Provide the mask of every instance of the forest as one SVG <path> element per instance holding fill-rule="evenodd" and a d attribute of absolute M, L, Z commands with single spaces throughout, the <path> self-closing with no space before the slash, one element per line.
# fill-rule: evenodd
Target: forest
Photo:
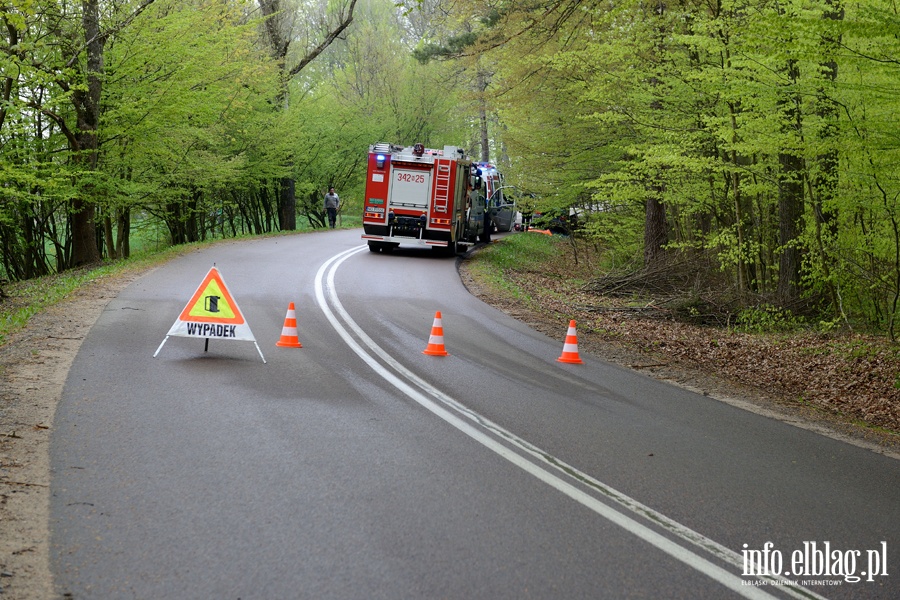
<path fill-rule="evenodd" d="M 824 328 L 852 327 L 896 338 L 900 328 L 900 131 L 900 6 L 893 0 L 496 0 L 81 0 L 4 0 L 0 87 L 0 279 L 15 282 L 195 241 L 323 227 L 322 194 L 333 184 L 345 203 L 344 214 L 351 223 L 363 201 L 365 153 L 373 142 L 457 146 L 499 165 L 524 210 L 563 215 L 573 248 L 586 243 L 600 280 L 665 276 L 698 297 L 714 297 L 729 310 L 796 316 Z"/>

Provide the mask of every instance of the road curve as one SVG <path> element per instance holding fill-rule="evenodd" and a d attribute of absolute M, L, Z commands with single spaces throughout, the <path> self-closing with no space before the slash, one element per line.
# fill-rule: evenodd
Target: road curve
<path fill-rule="evenodd" d="M 471 297 L 459 282 L 454 260 L 403 247 L 393 254 L 366 253 L 355 230 L 223 243 L 182 257 L 136 281 L 110 303 L 87 337 L 71 370 L 57 413 L 52 443 L 51 560 L 58 592 L 81 598 L 900 598 L 893 556 L 900 540 L 900 466 L 897 461 L 735 408 L 586 356 L 581 366 L 558 363 L 567 324 L 561 322 L 559 339 L 548 339 Z M 237 340 L 184 338 L 165 336 L 213 264 L 221 274 L 258 343 Z M 289 303 L 295 303 L 300 348 L 277 347 Z M 422 354 L 439 310 L 448 357 Z M 764 567 L 778 576 L 749 576 Z M 748 557 L 762 558 L 764 565 L 748 565 Z"/>

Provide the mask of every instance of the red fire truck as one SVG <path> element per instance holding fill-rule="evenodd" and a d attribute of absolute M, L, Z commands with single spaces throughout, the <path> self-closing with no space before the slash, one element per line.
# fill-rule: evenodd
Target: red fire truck
<path fill-rule="evenodd" d="M 440 150 L 426 148 L 421 144 L 402 146 L 378 142 L 369 148 L 363 221 L 364 231 L 362 238 L 367 240 L 370 251 L 390 252 L 401 244 L 432 248 L 450 255 L 463 252 L 480 238 L 484 240 L 490 239 L 489 222 L 485 223 L 485 201 L 483 183 L 477 168 L 461 149 L 448 145 Z"/>

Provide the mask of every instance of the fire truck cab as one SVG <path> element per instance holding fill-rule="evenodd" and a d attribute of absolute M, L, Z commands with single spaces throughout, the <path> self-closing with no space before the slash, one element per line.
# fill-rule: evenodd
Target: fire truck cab
<path fill-rule="evenodd" d="M 503 176 L 494 164 L 487 162 L 479 162 L 475 164 L 479 169 L 485 185 L 486 206 L 493 226 L 500 232 L 507 232 L 512 230 L 515 223 L 516 213 L 515 203 L 506 197 L 503 190 L 510 186 L 504 186 Z"/>
<path fill-rule="evenodd" d="M 453 146 L 446 146 L 442 149 L 427 149 L 421 144 L 402 146 L 378 142 L 369 148 L 363 219 L 364 235 L 370 250 L 388 252 L 402 244 L 434 248 L 449 255 L 464 251 L 481 237 L 490 236 L 487 226 L 490 221 L 489 214 L 486 219 L 484 184 L 478 169 L 465 155 L 463 150 Z"/>

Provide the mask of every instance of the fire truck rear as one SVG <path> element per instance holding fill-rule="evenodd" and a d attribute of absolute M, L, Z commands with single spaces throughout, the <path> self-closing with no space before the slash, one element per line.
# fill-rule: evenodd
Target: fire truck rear
<path fill-rule="evenodd" d="M 370 251 L 390 251 L 401 244 L 435 248 L 450 255 L 463 251 L 477 241 L 478 237 L 487 235 L 485 228 L 485 202 L 482 182 L 477 169 L 458 147 L 446 146 L 441 150 L 427 149 L 421 144 L 407 147 L 378 142 L 369 148 L 363 221 L 364 231 L 363 239 L 367 240 Z"/>

